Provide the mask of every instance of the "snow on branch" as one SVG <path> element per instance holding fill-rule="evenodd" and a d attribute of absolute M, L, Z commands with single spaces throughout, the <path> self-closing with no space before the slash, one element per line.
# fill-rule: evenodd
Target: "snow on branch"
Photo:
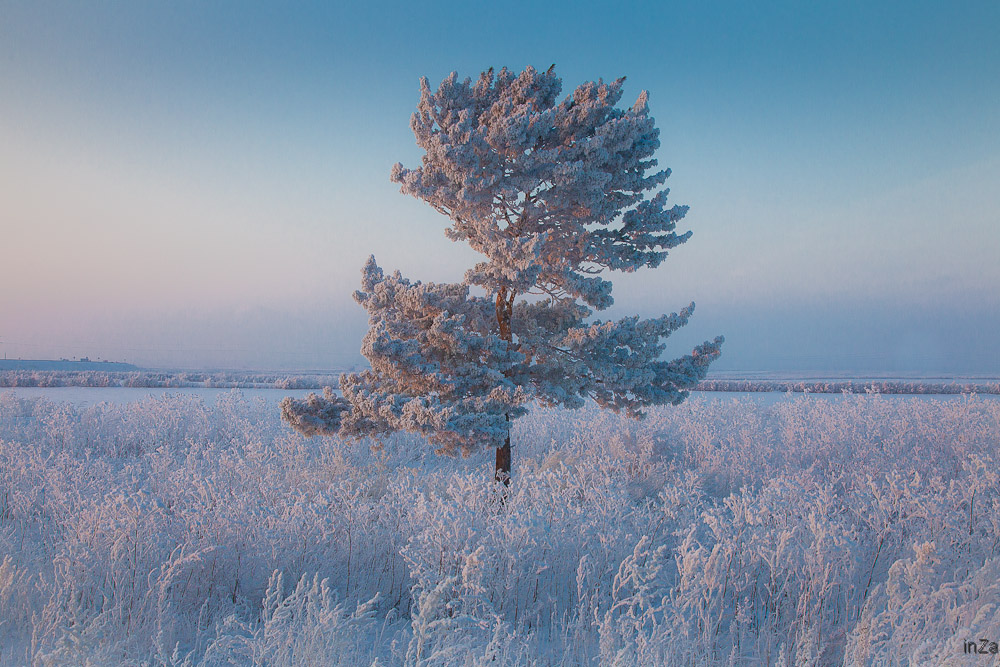
<path fill-rule="evenodd" d="M 530 67 L 518 75 L 506 69 L 486 71 L 474 81 L 451 74 L 434 90 L 425 78 L 411 126 L 424 155 L 419 167 L 394 166 L 390 177 L 406 193 L 421 199 L 449 218 L 448 238 L 466 242 L 485 257 L 456 284 L 414 283 L 397 273 L 387 277 L 371 256 L 363 269 L 362 288 L 354 297 L 368 311 L 370 327 L 361 348 L 372 369 L 340 377 L 341 398 L 312 396 L 283 404 L 285 419 L 301 432 L 363 436 L 406 430 L 424 435 L 447 454 L 509 443 L 510 421 L 525 414 L 527 401 L 576 408 L 591 399 L 601 406 L 639 418 L 647 406 L 681 403 L 721 352 L 722 337 L 696 347 L 689 355 L 664 362 L 664 340 L 690 319 L 694 304 L 678 313 L 650 319 L 627 317 L 614 322 L 589 321 L 590 316 L 613 305 L 612 283 L 600 273 L 658 267 L 670 251 L 691 237 L 675 230 L 689 209 L 667 203 L 668 190 L 661 188 L 671 171 L 656 169 L 660 138 L 643 91 L 632 107 L 618 108 L 625 80 L 586 82 L 561 99 L 562 83 L 551 68 L 543 72 Z M 471 285 L 484 289 L 486 296 L 470 295 Z"/>

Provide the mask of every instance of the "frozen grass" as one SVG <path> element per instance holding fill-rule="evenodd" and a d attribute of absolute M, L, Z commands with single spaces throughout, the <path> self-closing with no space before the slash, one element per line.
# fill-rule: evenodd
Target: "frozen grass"
<path fill-rule="evenodd" d="M 504 507 L 494 502 L 489 457 L 440 459 L 415 437 L 396 435 L 374 450 L 328 438 L 305 439 L 281 425 L 274 405 L 230 393 L 213 405 L 182 396 L 80 409 L 0 392 L 0 664 L 540 665 L 863 664 L 964 664 L 964 640 L 1000 637 L 1000 399 L 970 397 L 936 401 L 861 395 L 832 400 L 803 397 L 764 407 L 748 399 L 696 399 L 637 423 L 597 411 L 537 411 L 515 423 L 514 493 Z"/>

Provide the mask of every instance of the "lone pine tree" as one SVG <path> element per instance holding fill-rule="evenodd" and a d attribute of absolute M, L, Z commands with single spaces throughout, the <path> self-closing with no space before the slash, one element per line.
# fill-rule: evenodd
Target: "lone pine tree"
<path fill-rule="evenodd" d="M 496 447 L 496 479 L 508 485 L 511 473 L 510 425 L 533 399 L 544 405 L 580 408 L 589 397 L 600 406 L 641 418 L 647 406 L 681 403 L 720 353 L 723 337 L 698 345 L 690 354 L 671 361 L 660 360 L 665 338 L 689 321 L 694 303 L 677 313 L 651 319 L 589 320 L 593 313 L 612 306 L 612 285 L 602 273 L 658 266 L 672 249 L 691 237 L 674 231 L 688 207 L 667 205 L 668 190 L 660 188 L 671 171 L 655 169 L 659 132 L 649 114 L 645 91 L 630 109 L 617 108 L 624 79 L 583 83 L 560 102 L 561 81 L 551 68 L 543 73 L 529 67 L 519 74 L 491 69 L 474 81 L 452 74 L 434 91 L 421 79 L 421 99 L 410 125 L 424 154 L 421 166 L 410 169 L 396 163 L 390 176 L 403 192 L 421 198 L 450 219 L 447 237 L 466 242 L 485 257 L 454 284 L 410 282 L 397 272 L 387 277 L 371 256 L 363 270 L 362 289 L 353 296 L 368 311 L 370 327 L 361 348 L 372 369 L 340 376 L 341 398 L 326 387 L 323 395 L 282 401 L 282 417 L 302 433 L 359 437 L 403 430 L 421 433 L 444 453 L 469 453 L 487 447 Z"/>

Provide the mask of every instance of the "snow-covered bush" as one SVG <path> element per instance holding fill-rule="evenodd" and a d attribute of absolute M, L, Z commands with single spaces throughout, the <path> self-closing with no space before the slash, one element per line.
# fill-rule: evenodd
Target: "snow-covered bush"
<path fill-rule="evenodd" d="M 862 396 L 786 398 L 773 405 L 748 399 L 698 397 L 637 422 L 592 408 L 575 411 L 539 409 L 515 423 L 519 481 L 502 507 L 491 498 L 492 467 L 467 459 L 438 457 L 415 435 L 397 434 L 369 445 L 348 445 L 334 437 L 306 438 L 282 426 L 275 405 L 229 393 L 212 405 L 183 395 L 82 408 L 0 392 L 0 665 L 239 664 L 517 665 L 802 664 L 960 663 L 964 641 L 999 636 L 1000 400 L 970 396 L 939 399 Z"/>

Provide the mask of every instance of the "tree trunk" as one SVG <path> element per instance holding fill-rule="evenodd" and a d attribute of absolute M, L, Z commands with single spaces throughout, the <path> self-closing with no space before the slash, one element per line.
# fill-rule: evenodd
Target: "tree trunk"
<path fill-rule="evenodd" d="M 513 342 L 511 324 L 513 303 L 515 298 L 516 292 L 512 290 L 508 293 L 507 287 L 501 287 L 496 296 L 496 314 L 501 338 L 507 342 L 508 351 L 513 350 Z M 508 412 L 507 417 L 508 426 L 504 445 L 496 448 L 495 481 L 503 483 L 505 487 L 510 487 L 512 464 L 510 437 L 510 416 Z M 506 488 L 504 496 L 506 498 Z"/>
<path fill-rule="evenodd" d="M 500 482 L 509 488 L 511 477 L 511 451 L 509 425 L 504 445 L 496 448 L 495 481 Z"/>

